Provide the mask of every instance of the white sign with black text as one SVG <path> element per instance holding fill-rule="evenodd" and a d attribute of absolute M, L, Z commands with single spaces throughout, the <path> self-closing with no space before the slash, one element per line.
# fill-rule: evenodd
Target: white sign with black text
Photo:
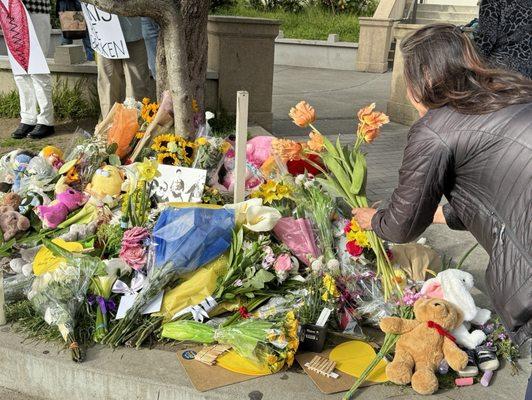
<path fill-rule="evenodd" d="M 118 16 L 101 10 L 90 4 L 81 3 L 87 26 L 91 42 L 91 47 L 101 56 L 108 59 L 128 59 L 129 55 L 126 42 L 122 30 Z"/>

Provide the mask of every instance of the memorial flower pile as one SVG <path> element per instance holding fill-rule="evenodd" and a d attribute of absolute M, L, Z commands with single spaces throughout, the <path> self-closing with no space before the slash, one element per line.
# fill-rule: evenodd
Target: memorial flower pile
<path fill-rule="evenodd" d="M 95 134 L 75 134 L 70 146 L 60 149 L 48 146 L 38 153 L 20 149 L 0 156 L 0 253 L 3 262 L 5 295 L 11 322 L 23 325 L 33 337 L 61 337 L 75 361 L 83 361 L 84 351 L 96 342 L 109 346 L 141 346 L 161 340 L 176 340 L 207 344 L 219 343 L 229 345 L 240 356 L 274 373 L 291 366 L 300 342 L 307 340 L 303 326 L 316 326 L 324 310 L 328 316 L 322 331 L 361 337 L 365 324 L 376 326 L 384 316 L 411 317 L 413 302 L 421 296 L 419 285 L 441 266 L 417 265 L 415 278 L 409 265 L 398 265 L 391 256 L 397 245 L 382 242 L 372 231 L 363 231 L 351 213 L 353 208 L 366 207 L 367 168 L 363 147 L 375 141 L 388 118 L 371 104 L 358 112 L 355 140 L 351 147 L 332 142 L 316 128 L 316 110 L 303 101 L 289 111 L 296 126 L 312 129 L 306 142 L 263 136 L 250 139 L 246 148 L 245 201 L 235 203 L 232 197 L 235 184 L 235 142 L 233 137 L 211 137 L 207 124 L 191 134 L 177 133 L 159 123 L 171 107 L 146 100 L 119 103 L 95 130 Z M 483 326 L 489 342 L 501 356 L 514 361 L 516 353 L 500 325 L 494 323 Z M 355 390 L 384 356 L 393 350 L 396 335 L 387 335 L 376 358 L 358 378 Z M 2 222 L 5 212 L 18 221 L 15 225 Z"/>

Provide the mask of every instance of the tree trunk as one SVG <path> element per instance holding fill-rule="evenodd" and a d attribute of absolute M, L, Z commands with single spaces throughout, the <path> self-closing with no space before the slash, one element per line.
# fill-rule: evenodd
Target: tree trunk
<path fill-rule="evenodd" d="M 159 96 L 164 89 L 169 89 L 172 95 L 174 111 L 175 133 L 185 136 L 190 136 L 194 134 L 200 124 L 204 124 L 205 98 L 205 87 L 207 68 L 207 27 L 208 15 L 210 0 L 84 0 L 88 3 L 92 4 L 105 11 L 127 17 L 144 16 L 149 17 L 155 20 L 161 28 L 158 41 L 157 62 L 157 92 Z M 197 110 L 192 104 L 197 103 Z"/>

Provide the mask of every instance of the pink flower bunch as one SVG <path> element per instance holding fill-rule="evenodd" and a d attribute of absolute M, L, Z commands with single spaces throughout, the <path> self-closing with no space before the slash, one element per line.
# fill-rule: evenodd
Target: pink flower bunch
<path fill-rule="evenodd" d="M 265 256 L 262 262 L 262 268 L 266 269 L 267 270 L 274 264 L 275 260 L 276 260 L 275 255 L 271 247 L 269 246 L 264 246 L 263 249 Z"/>
<path fill-rule="evenodd" d="M 403 293 L 403 297 L 400 303 L 402 303 L 399 305 L 403 305 L 412 306 L 417 300 L 423 296 L 423 294 L 414 292 L 412 289 L 406 288 Z"/>
<path fill-rule="evenodd" d="M 144 242 L 150 235 L 149 231 L 145 228 L 139 227 L 134 227 L 124 232 L 122 242 L 122 246 L 119 254 L 120 258 L 132 268 L 136 270 L 142 269 L 146 263 L 146 250 Z"/>
<path fill-rule="evenodd" d="M 274 269 L 276 274 L 278 278 L 281 282 L 285 280 L 294 266 L 290 254 L 284 253 L 277 257 L 274 263 Z"/>

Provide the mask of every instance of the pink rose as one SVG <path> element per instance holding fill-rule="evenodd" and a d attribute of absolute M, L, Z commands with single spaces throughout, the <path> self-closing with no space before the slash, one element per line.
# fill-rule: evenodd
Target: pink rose
<path fill-rule="evenodd" d="M 143 247 L 137 246 L 130 246 L 126 244 L 122 246 L 119 256 L 125 262 L 132 268 L 136 270 L 142 269 L 146 263 L 146 253 Z"/>
<path fill-rule="evenodd" d="M 146 228 L 138 227 L 133 227 L 133 228 L 126 230 L 124 233 L 122 241 L 123 246 L 127 244 L 130 245 L 137 245 L 142 242 L 149 237 L 150 233 Z"/>
<path fill-rule="evenodd" d="M 277 259 L 274 264 L 274 268 L 276 272 L 286 272 L 291 270 L 292 268 L 292 263 L 291 258 L 289 254 L 284 253 L 280 255 Z"/>

